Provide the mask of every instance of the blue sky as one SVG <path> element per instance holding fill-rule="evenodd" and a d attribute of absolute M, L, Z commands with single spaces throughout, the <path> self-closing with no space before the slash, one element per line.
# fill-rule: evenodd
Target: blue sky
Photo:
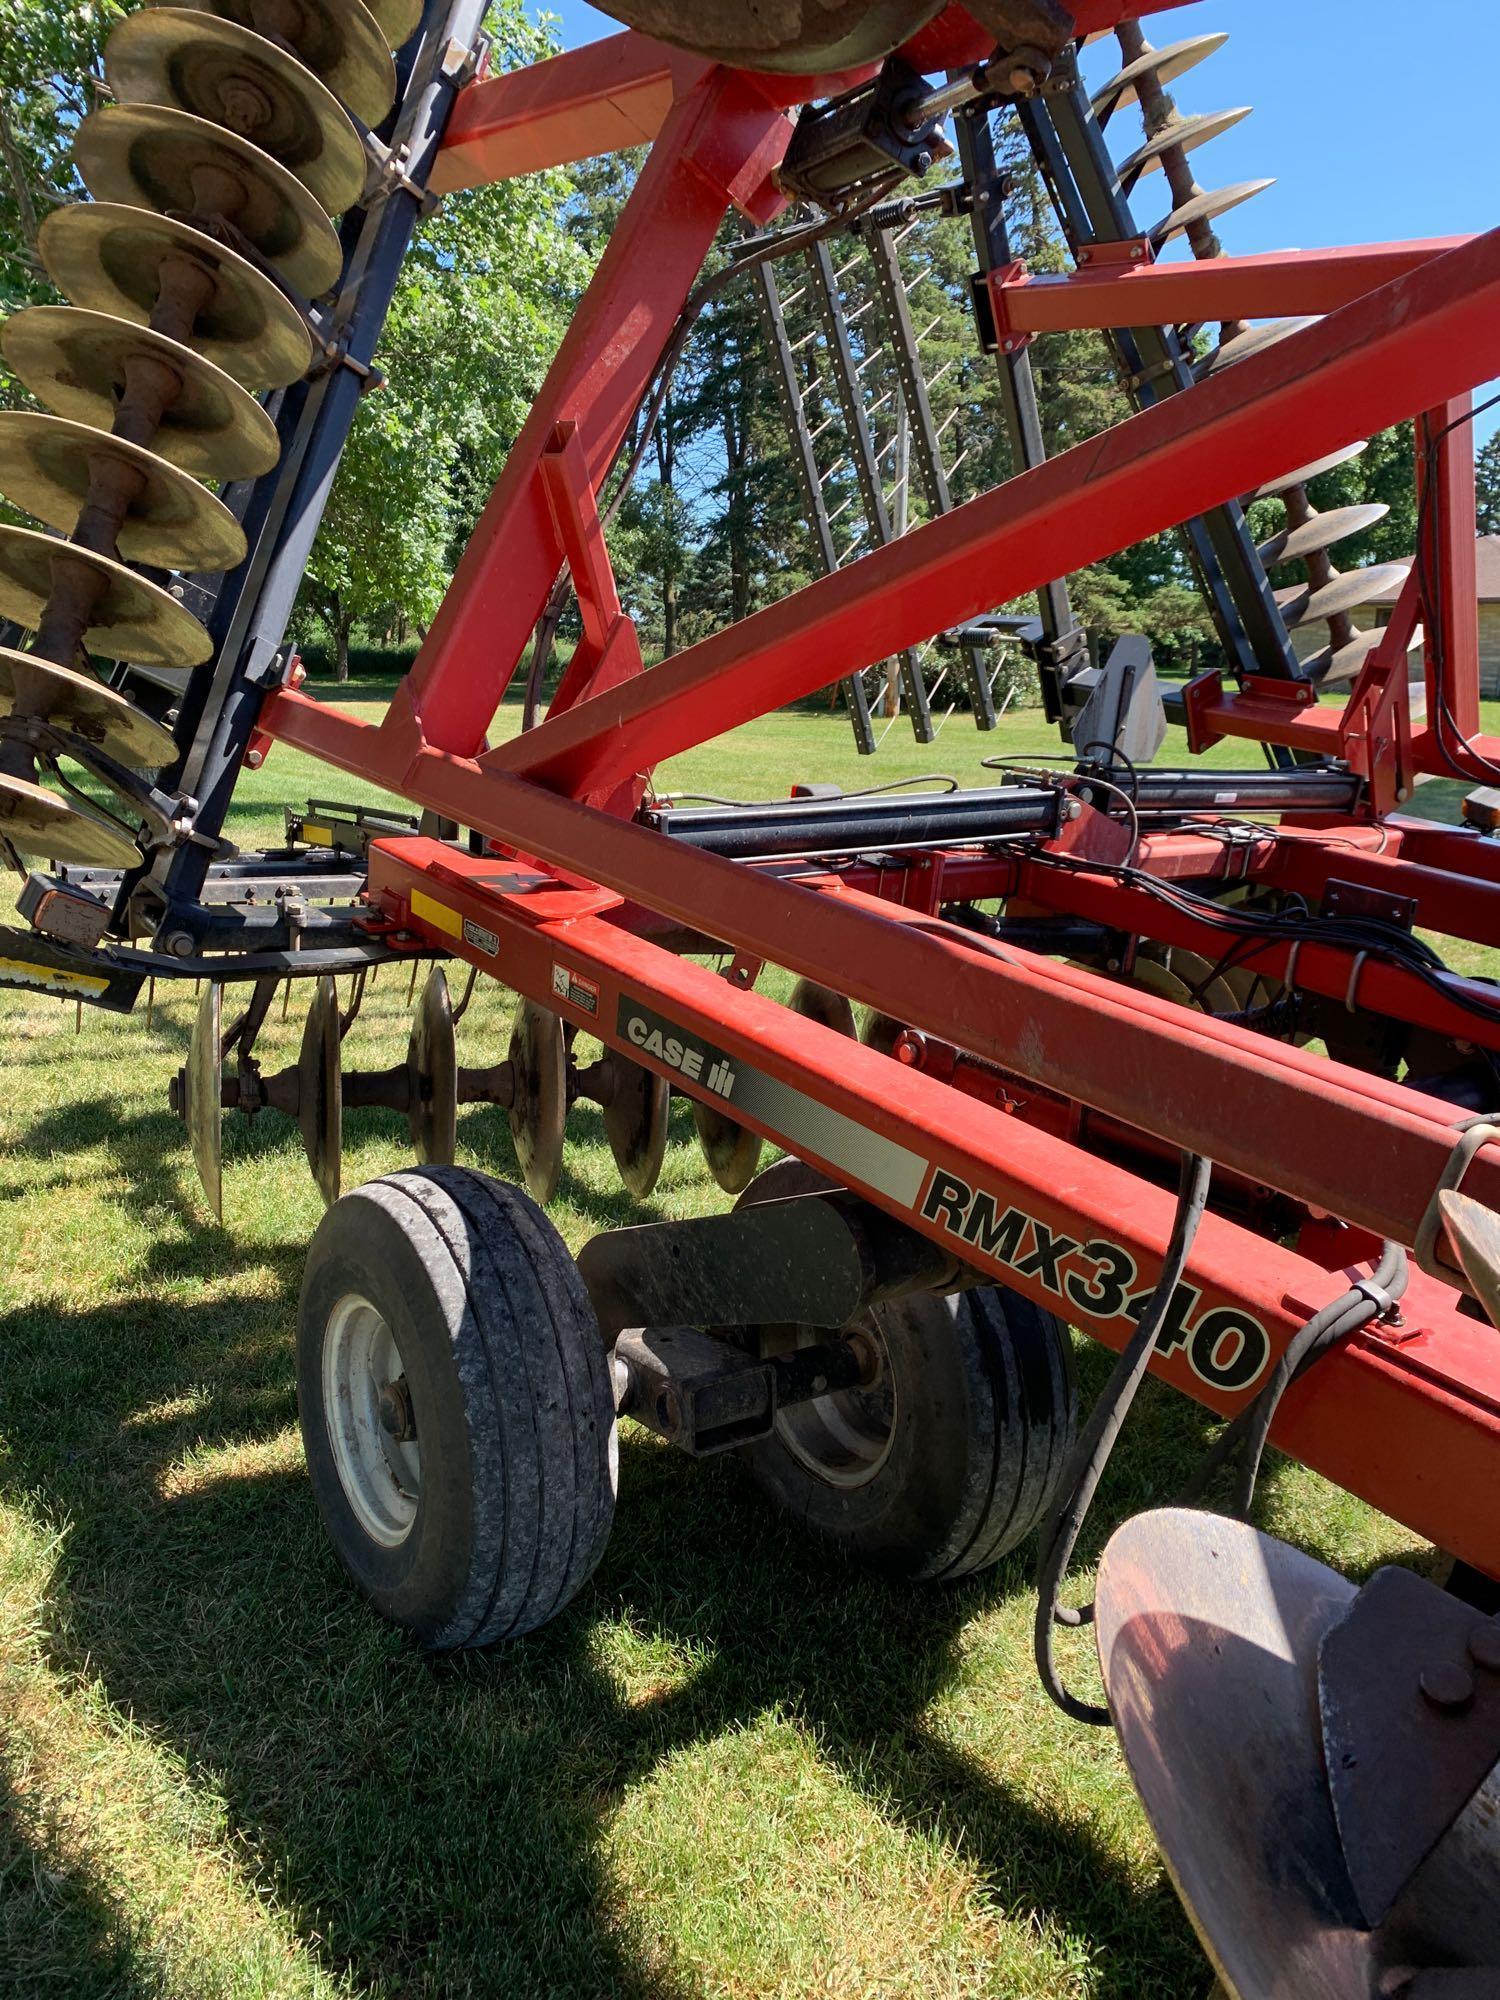
<path fill-rule="evenodd" d="M 1198 178 L 1205 187 L 1276 175 L 1277 185 L 1224 219 L 1221 235 L 1231 254 L 1483 231 L 1500 221 L 1494 145 L 1500 125 L 1500 7 L 1495 0 L 1430 0 L 1418 11 L 1406 0 L 1197 0 L 1146 25 L 1158 45 L 1197 33 L 1227 30 L 1231 40 L 1175 87 L 1184 113 L 1253 105 L 1253 115 L 1195 155 Z M 618 24 L 581 0 L 550 0 L 569 47 L 618 31 Z M 1113 38 L 1085 52 L 1089 81 L 1102 81 L 1117 65 Z M 1155 221 L 1163 184 L 1157 177 L 1141 195 L 1142 221 Z M 1500 427 L 1500 413 L 1480 419 L 1480 439 Z M 1119 129 L 1129 131 L 1134 114 L 1125 112 Z"/>

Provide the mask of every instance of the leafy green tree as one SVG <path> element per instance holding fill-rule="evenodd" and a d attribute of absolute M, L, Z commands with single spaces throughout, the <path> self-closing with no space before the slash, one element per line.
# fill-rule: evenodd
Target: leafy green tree
<path fill-rule="evenodd" d="M 351 434 L 308 571 L 303 604 L 321 617 L 333 640 L 338 678 L 346 677 L 352 632 L 399 622 L 423 631 L 437 607 L 458 554 L 524 420 L 586 277 L 589 258 L 561 221 L 571 188 L 563 175 L 549 172 L 454 195 L 423 226 L 407 259 L 376 357 L 386 384 L 365 399 Z M 488 18 L 497 65 L 520 66 L 552 52 L 550 34 L 530 21 L 522 0 L 498 0 Z"/>
<path fill-rule="evenodd" d="M 1479 449 L 1476 460 L 1477 532 L 1482 535 L 1500 534 L 1500 432 Z"/>

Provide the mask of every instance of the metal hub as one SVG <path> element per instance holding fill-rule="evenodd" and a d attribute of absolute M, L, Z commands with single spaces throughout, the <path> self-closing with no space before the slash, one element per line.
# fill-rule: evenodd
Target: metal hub
<path fill-rule="evenodd" d="M 873 1317 L 846 1334 L 850 1342 L 868 1350 L 868 1362 L 859 1385 L 818 1396 L 776 1413 L 776 1435 L 786 1450 L 807 1470 L 827 1485 L 846 1491 L 863 1487 L 877 1476 L 890 1456 L 895 1434 L 898 1401 L 884 1343 Z M 767 1351 L 788 1353 L 825 1342 L 831 1335 L 809 1326 L 767 1330 L 762 1340 Z"/>
<path fill-rule="evenodd" d="M 382 1547 L 398 1548 L 411 1532 L 420 1498 L 421 1456 L 416 1414 L 399 1349 L 386 1320 L 370 1302 L 358 1294 L 346 1294 L 335 1306 L 324 1333 L 322 1364 L 324 1409 L 336 1468 L 345 1497 L 365 1533 Z"/>

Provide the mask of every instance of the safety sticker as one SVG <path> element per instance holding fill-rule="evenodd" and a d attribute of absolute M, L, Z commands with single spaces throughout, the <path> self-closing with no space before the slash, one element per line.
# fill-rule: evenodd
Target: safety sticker
<path fill-rule="evenodd" d="M 560 963 L 554 963 L 552 971 L 553 994 L 592 1016 L 598 1016 L 601 990 L 597 983 Z"/>

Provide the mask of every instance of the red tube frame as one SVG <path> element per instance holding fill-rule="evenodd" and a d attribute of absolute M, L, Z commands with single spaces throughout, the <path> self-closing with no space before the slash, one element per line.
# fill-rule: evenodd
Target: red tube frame
<path fill-rule="evenodd" d="M 663 1070 L 626 1030 L 626 1005 L 647 1008 L 818 1108 L 809 1125 L 749 1111 L 745 1119 L 935 1236 L 965 1228 L 980 1199 L 1024 1212 L 1024 1241 L 1115 1246 L 1144 1283 L 1160 1261 L 1171 1203 L 1148 1181 L 930 1077 L 911 1075 L 633 935 L 618 920 L 619 899 L 849 993 L 1025 1080 L 1276 1187 L 1311 1207 L 1335 1200 L 1344 1264 L 1368 1254 L 1371 1232 L 1412 1244 L 1462 1125 L 1448 1105 L 1033 955 L 985 943 L 840 878 L 724 863 L 624 821 L 654 762 L 1242 492 L 1421 407 L 1432 410 L 1428 567 L 1443 598 L 1449 645 L 1428 663 L 1453 724 L 1446 741 L 1419 736 L 1418 769 L 1477 763 L 1500 748 L 1477 738 L 1477 658 L 1462 610 L 1464 474 L 1450 428 L 1500 329 L 1500 232 L 1447 245 L 1333 254 L 1294 273 L 1337 308 L 1307 330 L 644 673 L 609 577 L 594 501 L 727 206 L 771 217 L 789 99 L 827 87 L 712 70 L 629 35 L 462 94 L 439 183 L 454 188 L 656 134 L 650 159 L 409 678 L 378 729 L 284 691 L 267 705 L 267 732 L 485 833 L 526 864 L 467 859 L 436 843 L 386 842 L 372 850 L 372 921 L 460 955 Z M 1452 1288 L 1418 1278 L 1406 1338 L 1366 1337 L 1288 1397 L 1277 1440 L 1437 1541 L 1500 1575 L 1500 1522 L 1474 1521 L 1474 1497 L 1500 1466 L 1500 1342 L 1458 1314 Z M 1376 853 L 1341 826 L 1340 845 L 1288 827 L 1255 862 L 1263 880 L 1398 873 L 1425 913 L 1500 937 L 1500 866 L 1471 839 L 1386 823 Z M 1198 1315 L 1251 1313 L 1274 1352 L 1339 1285 L 1327 1267 L 1211 1216 L 1189 1271 Z M 539 728 L 493 752 L 484 738 L 548 591 L 568 559 L 589 609 L 587 664 Z M 1152 928 L 1119 885 L 1025 865 L 993 892 L 1109 912 L 1128 931 Z M 1307 711 L 1287 724 L 1348 755 L 1376 685 L 1345 711 Z M 852 1133 L 920 1161 L 920 1178 L 898 1191 L 857 1169 Z M 1158 1356 L 1160 1369 L 1218 1409 L 1234 1409 L 1262 1377 L 1230 1388 L 1191 1372 L 1187 1347 Z M 985 1248 L 987 1224 L 964 1240 L 998 1276 L 1056 1304 L 1045 1269 Z M 1149 270 L 1067 282 L 1097 301 L 1156 297 L 1165 274 Z M 1257 733 L 1256 693 L 1199 701 L 1215 733 Z M 1086 1310 L 1098 1265 L 1065 1296 L 1069 1313 L 1118 1346 L 1129 1321 Z M 1370 968 L 1368 1000 L 1424 1019 L 1402 973 Z M 953 9 L 928 33 L 948 63 L 985 53 Z M 1473 1160 L 1464 1186 L 1500 1210 L 1500 1147 Z M 1079 0 L 1084 29 L 1154 8 Z M 979 855 L 931 858 L 936 881 L 996 867 Z M 1293 265 L 1240 259 L 1222 283 L 1250 287 L 1253 263 L 1289 285 Z M 1159 843 L 1165 870 L 1192 866 L 1190 832 Z M 1308 983 L 1337 981 L 1337 954 L 1308 954 Z M 1371 786 L 1390 758 L 1365 744 Z"/>

